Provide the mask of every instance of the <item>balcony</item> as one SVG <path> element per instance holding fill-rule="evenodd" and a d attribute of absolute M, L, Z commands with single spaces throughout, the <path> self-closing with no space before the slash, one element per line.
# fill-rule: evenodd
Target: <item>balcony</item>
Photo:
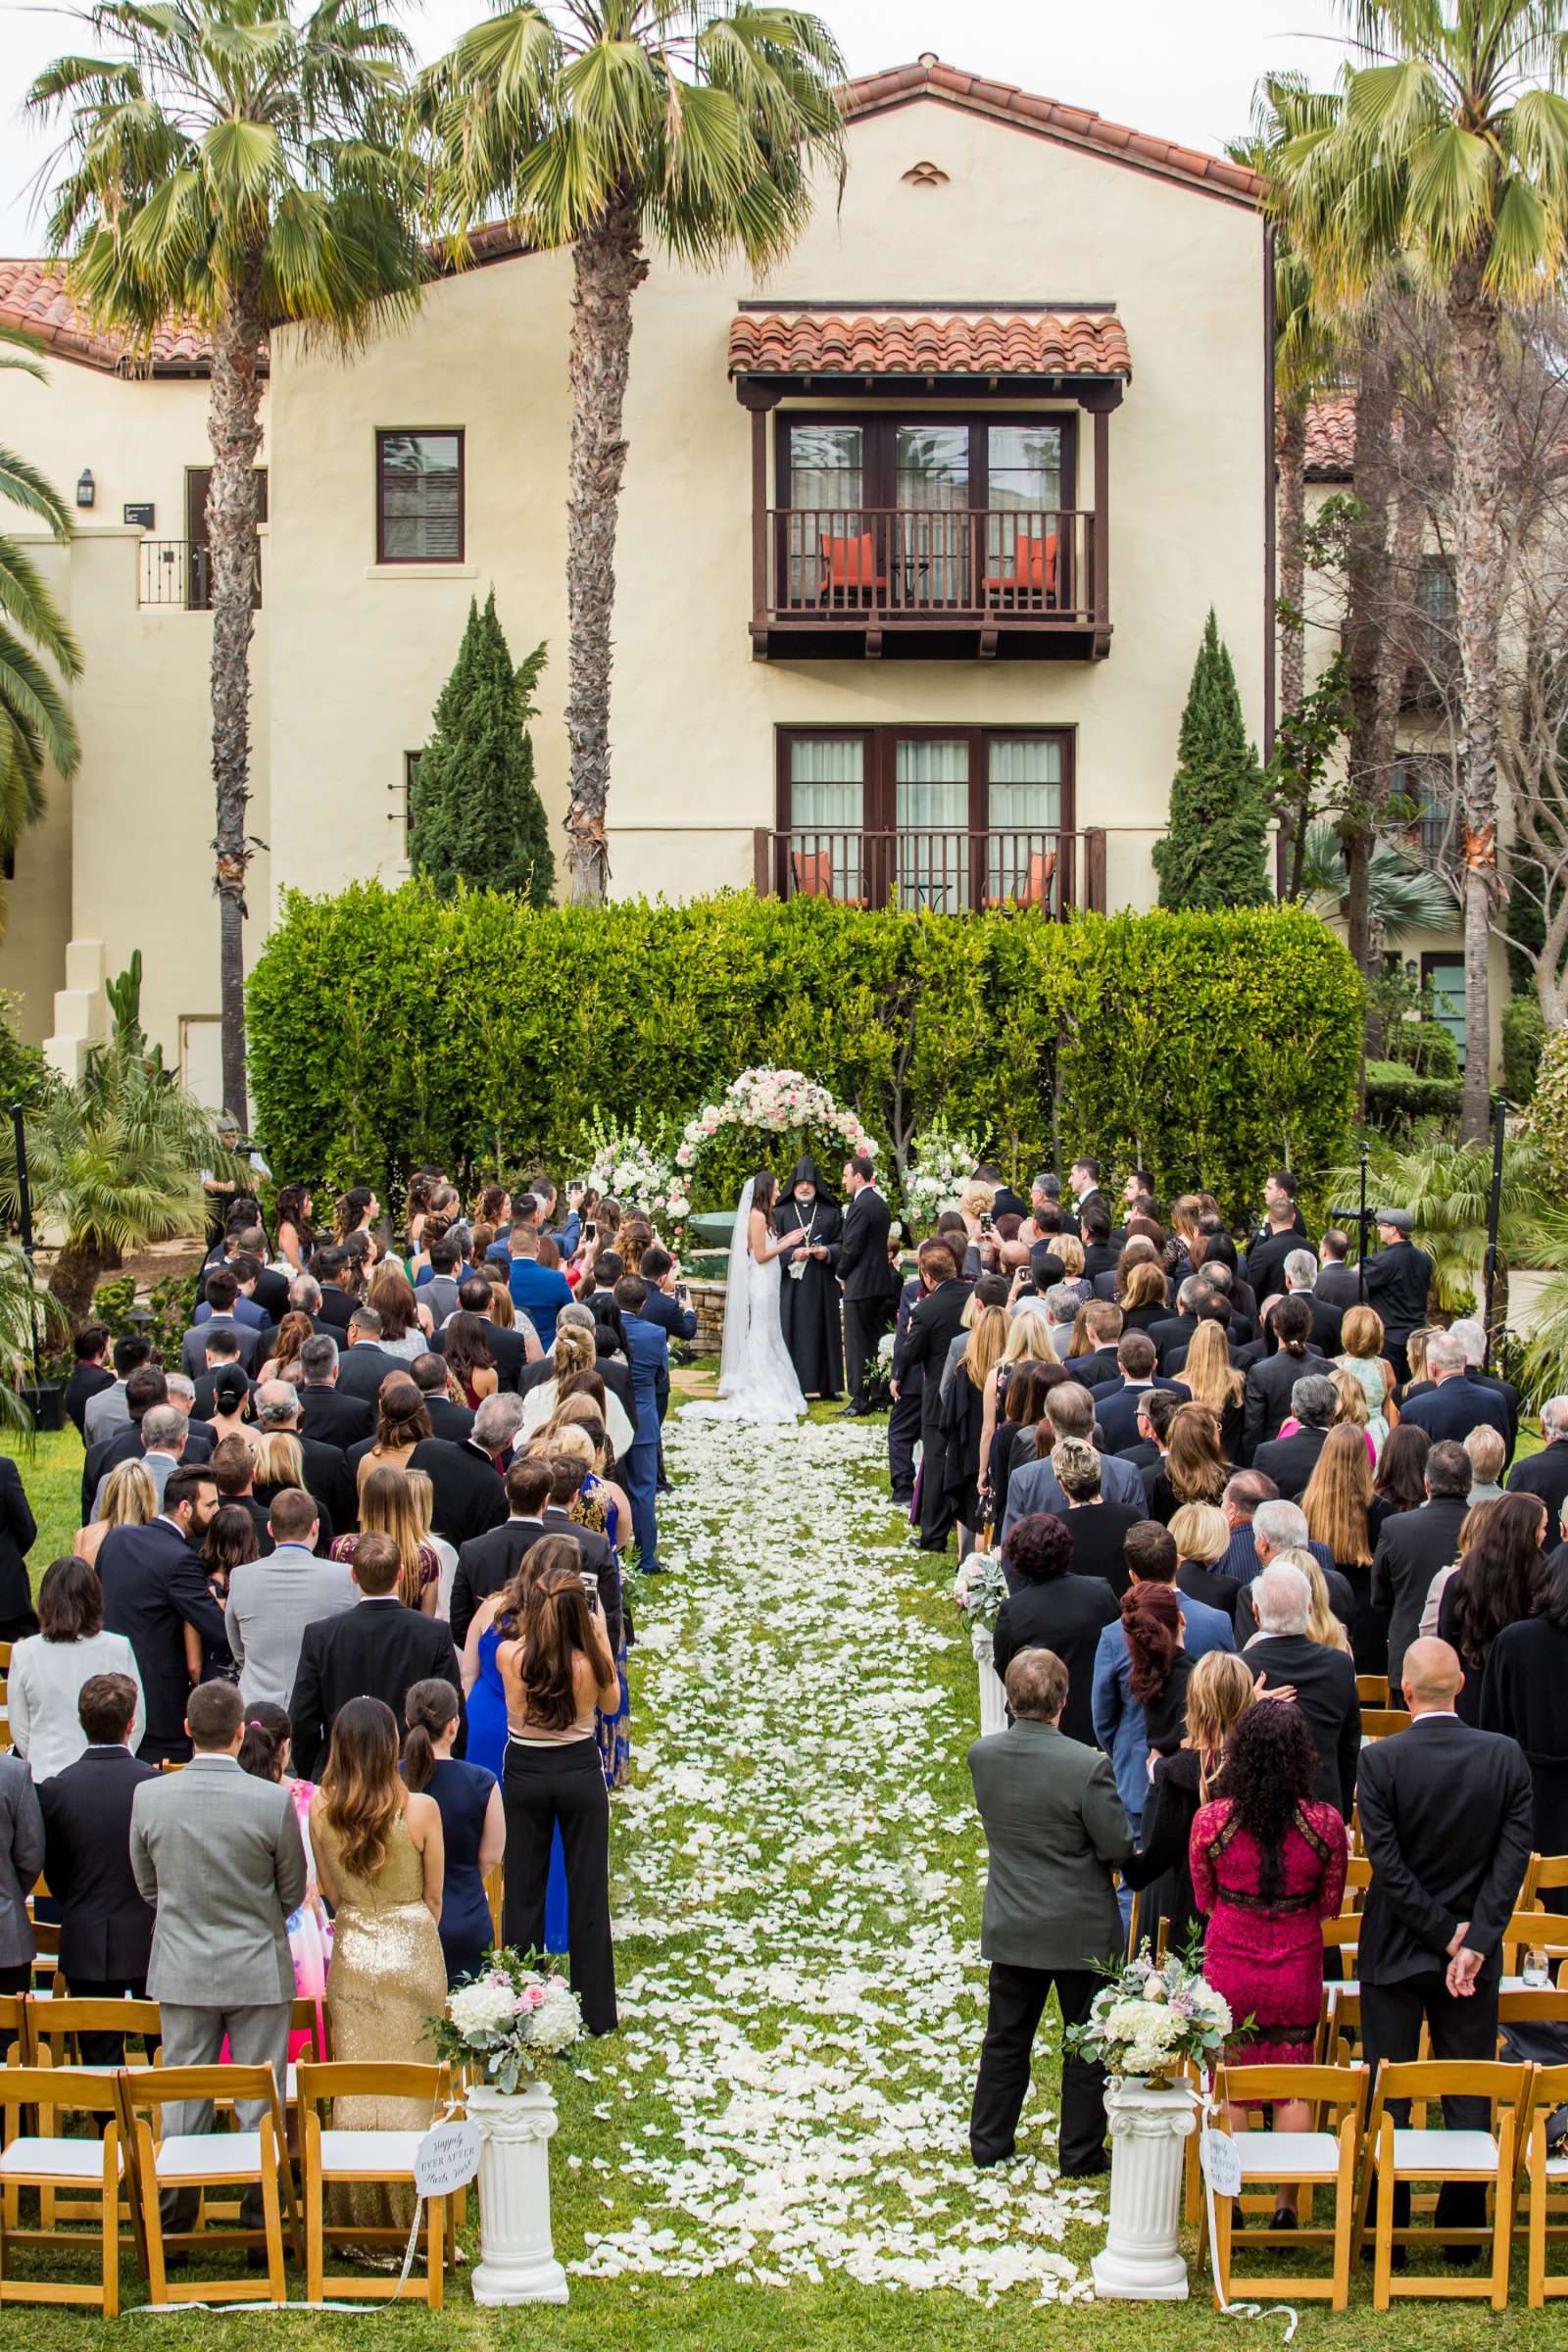
<path fill-rule="evenodd" d="M 755 515 L 753 647 L 756 659 L 904 658 L 1100 660 L 1109 651 L 1108 567 L 1103 510 L 941 510 L 791 507 L 759 509 Z"/>
<path fill-rule="evenodd" d="M 1077 910 L 1105 910 L 1105 831 L 1021 830 L 798 828 L 786 831 L 758 830 L 755 836 L 755 885 L 760 896 L 825 898 L 840 904 L 951 913 L 1033 908 L 1058 919 Z"/>
<path fill-rule="evenodd" d="M 212 579 L 211 551 L 207 542 L 142 538 L 139 548 L 138 598 L 139 606 L 170 610 L 210 611 Z M 258 549 L 255 576 L 254 608 L 260 608 L 262 601 L 261 557 Z"/>

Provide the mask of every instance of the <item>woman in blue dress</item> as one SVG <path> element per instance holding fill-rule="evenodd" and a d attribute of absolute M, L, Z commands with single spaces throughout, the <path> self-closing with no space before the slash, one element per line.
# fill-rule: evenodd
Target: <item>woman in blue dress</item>
<path fill-rule="evenodd" d="M 456 1760 L 451 1752 L 459 1725 L 458 1699 L 451 1684 L 437 1677 L 413 1685 L 405 1700 L 406 1738 L 402 1767 L 410 1792 L 427 1792 L 434 1800 L 442 1820 L 445 1865 L 439 1932 L 449 1987 L 476 1973 L 496 1941 L 484 1881 L 502 1860 L 505 1844 L 505 1821 L 498 1777 L 479 1763 Z"/>
<path fill-rule="evenodd" d="M 469 1626 L 461 1665 L 468 1714 L 466 1748 L 467 1759 L 500 1780 L 504 1768 L 508 1732 L 506 1696 L 495 1658 L 502 1640 L 514 1638 L 520 1616 L 522 1589 L 520 1577 L 514 1577 L 508 1586 L 482 1602 Z M 564 1955 L 568 1949 L 566 1889 L 564 1854 L 558 1829 L 554 1835 L 546 1901 L 546 1950 Z"/>

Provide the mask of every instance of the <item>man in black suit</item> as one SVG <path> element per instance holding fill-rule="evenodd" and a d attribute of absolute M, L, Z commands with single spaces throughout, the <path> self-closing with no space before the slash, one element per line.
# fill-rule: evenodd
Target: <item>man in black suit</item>
<path fill-rule="evenodd" d="M 1284 1298 L 1275 1307 L 1271 1319 L 1277 1344 L 1276 1352 L 1254 1361 L 1248 1370 L 1244 1399 L 1243 1450 L 1250 1461 L 1259 1446 L 1274 1440 L 1291 1411 L 1294 1384 L 1309 1372 L 1327 1374 L 1326 1361 L 1310 1343 L 1311 1309 L 1304 1297 Z"/>
<path fill-rule="evenodd" d="M 927 1463 L 936 1460 L 941 1407 L 941 1378 L 951 1342 L 959 1334 L 971 1287 L 958 1277 L 958 1259 L 947 1242 L 933 1237 L 920 1244 L 916 1258 L 921 1278 L 929 1287 L 910 1312 L 904 1334 L 902 1354 L 894 1358 L 892 1386 L 895 1401 L 901 1396 L 905 1379 L 917 1370 L 921 1375 L 921 1436 Z M 929 1476 L 921 1482 L 921 1545 L 945 1550 L 948 1531 L 940 1499 L 931 1493 L 934 1482 Z"/>
<path fill-rule="evenodd" d="M 1364 2058 L 1374 2082 L 1380 2064 L 1414 2061 L 1426 2024 L 1434 2061 L 1492 2061 L 1496 2052 L 1500 1939 L 1517 1903 L 1532 1846 L 1533 1805 L 1531 1770 L 1514 1740 L 1467 1727 L 1453 1712 L 1463 1676 L 1457 1654 L 1446 1642 L 1421 1638 L 1403 1652 L 1402 1688 L 1412 1726 L 1401 1734 L 1371 1743 L 1361 1753 L 1357 1791 L 1363 1849 L 1372 1867 L 1357 1956 Z M 1439 2191 L 1436 2227 L 1477 2228 L 1485 2221 L 1485 2186 L 1449 2182 Z M 1443 2100 L 1446 2130 L 1488 2130 L 1490 2119 L 1485 2097 Z M 1408 2221 L 1408 2189 L 1396 2191 L 1396 2228 Z M 1458 2250 L 1473 2262 L 1475 2248 Z"/>
<path fill-rule="evenodd" d="M 1100 1277 L 1113 1274 L 1117 1266 L 1119 1253 L 1113 1240 L 1110 1212 L 1102 1198 L 1097 1197 L 1089 1200 L 1081 1212 L 1079 1228 L 1085 1254 L 1084 1275 L 1093 1287 Z"/>
<path fill-rule="evenodd" d="M 1537 1494 L 1546 1505 L 1550 1530 L 1557 1530 L 1564 1503 L 1568 1498 L 1568 1395 L 1545 1398 L 1539 1413 L 1544 1446 L 1539 1453 L 1515 1463 L 1507 1479 L 1507 1492 Z"/>
<path fill-rule="evenodd" d="M 1414 1642 L 1433 1576 L 1458 1557 L 1458 1534 L 1467 1514 L 1472 1466 L 1462 1445 L 1444 1440 L 1429 1449 L 1424 1476 L 1426 1503 L 1385 1521 L 1374 1552 L 1370 1597 L 1373 1606 L 1389 1613 L 1389 1672 L 1391 1688 L 1398 1685 L 1405 1648 Z"/>
<path fill-rule="evenodd" d="M 1300 1222 L 1293 1200 L 1277 1189 L 1280 1171 L 1269 1179 L 1265 1190 L 1268 1197 L 1266 1223 L 1249 1249 L 1246 1261 L 1246 1280 L 1261 1307 L 1269 1297 L 1286 1290 L 1285 1260 L 1299 1245 Z M 1276 1188 L 1270 1196 L 1269 1187 Z"/>
<path fill-rule="evenodd" d="M 1348 1652 L 1313 1642 L 1309 1637 L 1311 1590 L 1301 1569 L 1286 1560 L 1273 1560 L 1249 1589 L 1260 1630 L 1246 1644 L 1245 1661 L 1250 1671 L 1264 1674 L 1268 1689 L 1295 1689 L 1297 1702 L 1310 1731 L 1319 1759 L 1319 1774 L 1312 1792 L 1316 1801 L 1332 1805 L 1347 1820 L 1350 1819 L 1361 1741 L 1360 1711 L 1354 1664 Z"/>
<path fill-rule="evenodd" d="M 36 1786 L 46 1838 L 45 1875 L 50 1894 L 60 1907 L 59 1964 L 74 1998 L 144 1998 L 155 1914 L 139 1892 L 129 1860 L 130 1810 L 138 1785 L 158 1777 L 157 1767 L 131 1756 L 127 1745 L 137 1703 L 136 1686 L 127 1675 L 109 1673 L 87 1678 L 78 1694 L 78 1719 L 88 1744 L 78 1759 Z M 88 2066 L 118 2067 L 123 2063 L 123 2036 L 110 2033 L 81 2035 L 81 2060 Z"/>
<path fill-rule="evenodd" d="M 514 1460 L 506 1474 L 505 1493 L 509 1516 L 499 1525 L 461 1545 L 450 1596 L 449 1616 L 454 1642 L 461 1647 L 466 1643 L 470 1623 L 481 1601 L 504 1588 L 514 1575 L 523 1556 L 545 1533 L 543 1514 L 550 1496 L 552 1481 L 549 1464 L 540 1456 L 522 1455 Z"/>
<path fill-rule="evenodd" d="M 193 1421 L 205 1424 L 212 1420 L 216 1406 L 216 1393 L 220 1375 L 236 1371 L 248 1388 L 255 1385 L 239 1360 L 238 1343 L 232 1331 L 225 1326 L 203 1325 L 208 1368 L 194 1380 L 191 1417 Z"/>
<path fill-rule="evenodd" d="M 316 1250 L 311 1259 L 310 1272 L 319 1287 L 319 1313 L 322 1323 L 331 1331 L 342 1334 L 346 1333 L 357 1300 L 345 1285 L 350 1267 L 349 1254 L 335 1244 Z"/>
<path fill-rule="evenodd" d="M 356 1397 L 370 1404 L 373 1413 L 382 1381 L 391 1373 L 407 1374 L 409 1363 L 407 1356 L 389 1351 L 380 1346 L 381 1319 L 377 1311 L 363 1303 L 355 1308 L 349 1328 L 349 1347 L 339 1354 L 336 1385 L 341 1396 Z"/>
<path fill-rule="evenodd" d="M 1398 1378 L 1407 1379 L 1409 1367 L 1404 1345 L 1412 1331 L 1426 1324 L 1435 1263 L 1429 1254 L 1412 1244 L 1413 1218 L 1407 1209 L 1377 1211 L 1378 1252 L 1363 1258 L 1360 1271 L 1367 1303 L 1375 1307 L 1384 1323 L 1387 1354 Z"/>
<path fill-rule="evenodd" d="M 1200 1300 L 1207 1294 L 1209 1287 L 1200 1275 L 1191 1275 L 1177 1289 L 1177 1314 L 1151 1325 L 1149 1335 L 1155 1346 L 1157 1368 L 1165 1374 L 1172 1355 L 1180 1351 L 1185 1362 L 1185 1352 L 1198 1329 Z"/>
<path fill-rule="evenodd" d="M 1349 1244 L 1348 1233 L 1338 1228 L 1330 1228 L 1321 1236 L 1318 1248 L 1319 1271 L 1313 1287 L 1314 1295 L 1339 1308 L 1343 1317 L 1345 1311 L 1359 1302 L 1359 1279 L 1355 1269 L 1348 1263 Z"/>
<path fill-rule="evenodd" d="M 149 1364 L 131 1375 L 126 1389 L 132 1415 L 130 1424 L 88 1451 L 83 1466 L 81 1511 L 83 1525 L 90 1519 L 100 1482 L 123 1460 L 143 1458 L 147 1450 L 141 1428 L 147 1411 L 171 1401 L 166 1374 Z M 214 1431 L 203 1423 L 186 1421 L 178 1458 L 185 1464 L 204 1461 L 210 1457 L 216 1441 Z"/>
<path fill-rule="evenodd" d="M 292 1385 L 284 1380 L 264 1383 L 253 1393 L 252 1407 L 262 1434 L 291 1436 L 300 1448 L 304 1487 L 320 1507 L 337 1536 L 355 1530 L 358 1524 L 357 1493 L 343 1449 L 304 1433 L 300 1397 Z M 270 1505 L 271 1493 L 258 1491 L 258 1500 Z M 323 1553 L 328 1546 L 324 1539 L 318 1545 Z"/>
<path fill-rule="evenodd" d="M 402 1728 L 407 1691 L 418 1681 L 439 1677 L 452 1685 L 458 1696 L 459 1730 L 455 1746 L 460 1754 L 466 1742 L 466 1717 L 458 1659 L 448 1625 L 402 1604 L 394 1593 L 401 1563 L 395 1542 L 387 1536 L 361 1535 L 350 1570 L 363 1597 L 355 1607 L 306 1626 L 289 1708 L 296 1770 L 306 1779 L 318 1780 L 327 1754 L 331 1725 L 340 1707 L 355 1696 L 374 1696 L 388 1704 Z"/>
<path fill-rule="evenodd" d="M 243 1288 L 247 1286 L 255 1304 L 273 1327 L 280 1323 L 290 1306 L 290 1281 L 288 1276 L 268 1264 L 266 1236 L 263 1228 L 253 1225 L 236 1231 L 228 1237 L 228 1264 Z"/>
<path fill-rule="evenodd" d="M 304 1344 L 299 1358 L 303 1382 L 300 1395 L 302 1432 L 318 1442 L 332 1445 L 344 1452 L 361 1439 L 372 1436 L 376 1422 L 373 1402 L 356 1396 L 340 1395 L 336 1386 L 339 1358 L 337 1343 L 329 1336 L 319 1334 Z"/>
<path fill-rule="evenodd" d="M 844 1165 L 843 1182 L 850 1200 L 833 1259 L 843 1292 L 844 1358 L 850 1400 L 843 1413 L 848 1417 L 862 1417 L 869 1409 L 865 1394 L 867 1366 L 893 1314 L 894 1291 L 887 1253 L 892 1215 L 875 1182 L 873 1163 L 867 1155 L 858 1154 Z"/>
<path fill-rule="evenodd" d="M 177 1466 L 167 1479 L 162 1513 L 147 1526 L 127 1525 L 111 1531 L 98 1550 L 97 1567 L 104 1593 L 104 1628 L 129 1639 L 142 1682 L 146 1728 L 137 1754 L 151 1764 L 188 1758 L 192 1748 L 183 1724 L 191 1681 L 185 1658 L 184 1627 L 193 1627 L 206 1644 L 221 1651 L 228 1640 L 222 1610 L 208 1591 L 197 1548 L 219 1505 L 218 1488 L 209 1467 L 200 1464 Z"/>
<path fill-rule="evenodd" d="M 1091 1391 L 1114 1383 L 1118 1377 L 1117 1351 L 1122 1336 L 1122 1310 L 1112 1301 L 1093 1299 L 1085 1310 L 1086 1329 L 1096 1345 L 1088 1355 L 1067 1359 L 1066 1368 L 1074 1381 Z"/>
<path fill-rule="evenodd" d="M 459 1284 L 459 1310 L 478 1315 L 487 1324 L 486 1339 L 497 1368 L 499 1390 L 504 1393 L 519 1393 L 523 1374 L 530 1363 L 528 1345 L 531 1328 L 504 1327 L 494 1322 L 492 1310 L 495 1288 L 484 1274 L 468 1274 Z M 533 1361 L 544 1362 L 535 1338 Z M 435 1342 L 437 1349 L 442 1348 L 442 1334 L 438 1331 Z"/>
<path fill-rule="evenodd" d="M 87 1322 L 76 1331 L 74 1341 L 74 1368 L 66 1387 L 64 1402 L 66 1412 L 85 1441 L 84 1417 L 87 1401 L 93 1396 L 116 1385 L 116 1378 L 109 1365 L 111 1336 L 107 1326 L 99 1322 Z"/>
<path fill-rule="evenodd" d="M 1082 1156 L 1073 1162 L 1069 1172 L 1071 1196 L 1071 1221 L 1080 1225 L 1085 1208 L 1094 1204 L 1104 1211 L 1109 1230 L 1110 1216 L 1109 1204 L 1101 1187 L 1101 1165 L 1097 1158 Z"/>
<path fill-rule="evenodd" d="M 1187 1401 L 1191 1394 L 1183 1385 L 1155 1376 L 1156 1349 L 1151 1335 L 1136 1329 L 1123 1334 L 1116 1349 L 1117 1381 L 1092 1389 L 1104 1450 L 1115 1454 L 1137 1443 L 1137 1419 L 1140 1400 L 1152 1388 L 1167 1388 Z"/>
<path fill-rule="evenodd" d="M 433 1437 L 417 1442 L 407 1466 L 424 1471 L 431 1479 L 433 1492 L 432 1526 L 435 1533 L 458 1546 L 505 1521 L 507 1507 L 503 1479 L 495 1461 L 507 1459 L 521 1424 L 522 1404 L 516 1396 L 500 1393 L 483 1400 L 475 1417 L 472 1437 L 459 1444 Z"/>
<path fill-rule="evenodd" d="M 1400 1418 L 1424 1429 L 1433 1441 L 1450 1440 L 1462 1444 L 1474 1429 L 1485 1424 L 1494 1429 L 1511 1450 L 1510 1421 L 1505 1400 L 1496 1390 L 1467 1375 L 1465 1344 L 1456 1331 L 1434 1333 L 1427 1347 L 1428 1381 L 1409 1384 L 1400 1397 Z"/>
<path fill-rule="evenodd" d="M 1277 1438 L 1256 1447 L 1252 1467 L 1273 1482 L 1282 1497 L 1294 1501 L 1304 1492 L 1321 1453 L 1338 1405 L 1338 1396 L 1331 1379 L 1323 1371 L 1304 1373 L 1294 1382 L 1291 1392 L 1291 1415 L 1301 1425 L 1287 1438 Z"/>
<path fill-rule="evenodd" d="M 421 1394 L 432 1436 L 460 1445 L 471 1437 L 474 1414 L 466 1405 L 455 1401 L 449 1391 L 447 1369 L 442 1354 L 431 1351 L 415 1358 L 409 1368 L 410 1376 Z"/>

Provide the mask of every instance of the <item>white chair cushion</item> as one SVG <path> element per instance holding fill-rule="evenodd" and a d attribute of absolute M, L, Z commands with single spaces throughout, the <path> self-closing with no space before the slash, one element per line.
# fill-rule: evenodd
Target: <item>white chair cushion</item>
<path fill-rule="evenodd" d="M 101 2137 L 87 2138 L 39 2137 L 18 2136 L 0 2155 L 0 2178 L 26 2178 L 40 2174 L 84 2180 L 101 2180 L 103 2176 L 103 2154 Z M 117 2148 L 117 2172 L 123 2173 L 122 2155 Z"/>
<path fill-rule="evenodd" d="M 1338 2175 L 1340 2150 L 1334 2134 L 1326 2132 L 1262 2132 L 1239 2133 L 1235 2136 L 1244 2178 L 1268 2181 L 1303 2178 L 1333 2179 Z"/>
<path fill-rule="evenodd" d="M 1568 2157 L 1553 2157 L 1546 2160 L 1545 2173 L 1548 2180 L 1568 2180 Z"/>
<path fill-rule="evenodd" d="M 1456 2172 L 1495 2176 L 1500 2162 L 1498 2146 L 1491 2132 L 1478 2131 L 1395 2130 L 1394 2138 L 1395 2172 L 1417 2179 L 1435 2178 Z"/>
<path fill-rule="evenodd" d="M 208 2179 L 222 2181 L 260 2178 L 261 2169 L 260 2132 L 220 2131 L 203 2134 L 169 2134 L 156 2149 L 156 2169 L 159 2180 L 179 2178 Z"/>
<path fill-rule="evenodd" d="M 321 2168 L 324 2177 L 340 2172 L 373 2173 L 384 2178 L 413 2177 L 416 2154 L 423 2134 L 414 2131 L 376 2130 L 351 2131 L 326 2129 L 321 2132 Z"/>

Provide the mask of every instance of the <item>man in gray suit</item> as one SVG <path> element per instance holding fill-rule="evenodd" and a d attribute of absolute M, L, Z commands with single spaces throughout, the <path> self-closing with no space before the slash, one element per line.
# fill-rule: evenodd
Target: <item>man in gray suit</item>
<path fill-rule="evenodd" d="M 1070 1506 L 1050 1460 L 1048 1456 L 1016 1464 L 1007 1485 L 1007 1500 L 1003 1532 L 1004 1538 L 1018 1519 L 1041 1512 L 1066 1519 Z M 1092 1443 L 1096 1405 L 1088 1390 L 1076 1382 L 1059 1383 L 1049 1396 L 1043 1412 L 1056 1439 L 1079 1438 Z M 1102 1452 L 1102 1496 L 1106 1501 L 1129 1503 L 1143 1511 L 1148 1501 L 1138 1467 L 1113 1453 Z"/>
<path fill-rule="evenodd" d="M 245 1711 L 237 1687 L 214 1680 L 191 1691 L 185 1727 L 196 1751 L 185 1769 L 143 1784 L 133 1799 L 130 1826 L 130 1865 L 142 1897 L 157 1911 L 146 1991 L 160 2002 L 164 2060 L 167 2065 L 216 2066 L 226 2034 L 235 2065 L 270 2064 L 283 2096 L 294 1976 L 285 1924 L 306 1893 L 306 1864 L 291 1795 L 275 1784 L 242 1772 L 237 1761 Z M 176 2231 L 193 2227 L 199 2191 L 170 2191 L 163 2200 L 164 2227 Z M 205 2132 L 213 2127 L 211 2103 L 195 2103 L 170 2110 L 170 2132 Z M 242 2210 L 247 2228 L 261 2225 L 260 2188 L 247 2189 Z M 256 2129 L 261 2111 L 253 2101 L 239 2107 L 242 2128 Z"/>
<path fill-rule="evenodd" d="M 153 1479 L 158 1508 L 162 1510 L 165 1490 L 172 1472 L 179 1465 L 189 1427 L 188 1416 L 172 1402 L 148 1407 L 141 1420 L 142 1463 Z M 91 1518 L 101 1516 L 111 1471 L 105 1471 L 98 1481 L 93 1499 Z"/>
<path fill-rule="evenodd" d="M 1125 1939 L 1110 1870 L 1128 1860 L 1134 1843 L 1107 1757 L 1063 1736 L 1059 1726 L 1068 1687 L 1067 1669 L 1052 1650 L 1032 1647 L 1014 1655 L 1004 1679 L 1012 1725 L 972 1744 L 967 1758 L 990 1853 L 982 1931 L 982 1954 L 990 1964 L 988 2018 L 971 2112 L 970 2144 L 977 2166 L 1008 2160 L 1028 2086 L 1034 2036 L 1054 1983 L 1064 2027 L 1083 2022 L 1102 1980 L 1093 1965 L 1118 1956 Z M 1062 2176 L 1092 2175 L 1106 2171 L 1102 2069 L 1064 2052 L 1058 2149 Z"/>
<path fill-rule="evenodd" d="M 353 1607 L 360 1595 L 348 1564 L 315 1557 L 319 1519 L 315 1498 L 302 1489 L 283 1488 L 272 1496 L 268 1520 L 275 1548 L 258 1559 L 238 1564 L 231 1574 L 224 1614 L 229 1645 L 239 1670 L 239 1690 L 247 1707 L 261 1700 L 286 1706 L 293 1689 L 306 1625 Z"/>

